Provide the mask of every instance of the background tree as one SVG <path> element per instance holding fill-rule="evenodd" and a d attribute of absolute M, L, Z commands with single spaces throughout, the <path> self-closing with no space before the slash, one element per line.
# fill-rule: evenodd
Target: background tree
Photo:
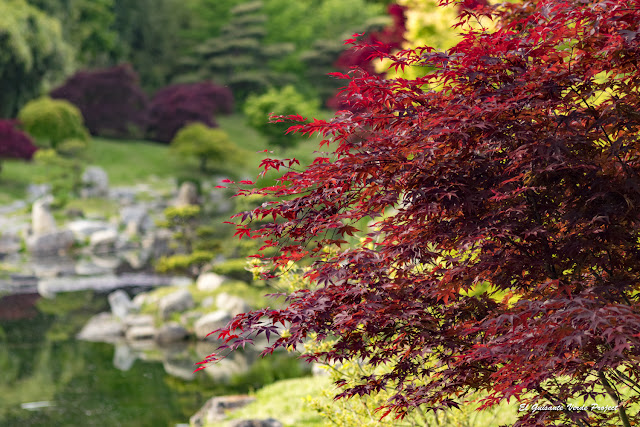
<path fill-rule="evenodd" d="M 178 84 L 165 87 L 156 93 L 149 104 L 147 119 L 147 134 L 151 139 L 161 142 L 169 143 L 174 137 L 177 131 L 188 124 L 194 122 L 199 122 L 211 127 L 215 127 L 214 115 L 218 113 L 229 114 L 233 111 L 233 96 L 228 88 L 216 85 L 210 82 L 200 82 L 191 84 Z"/>
<path fill-rule="evenodd" d="M 266 34 L 265 24 L 268 18 L 263 12 L 263 1 L 250 1 L 231 8 L 231 18 L 221 30 L 220 36 L 209 39 L 194 49 L 194 54 L 181 60 L 181 75 L 179 81 L 193 82 L 209 79 L 229 87 L 232 91 L 235 99 L 241 104 L 250 93 L 262 93 L 271 85 L 281 86 L 295 81 L 295 76 L 286 72 L 275 73 L 270 66 L 271 62 L 293 51 L 293 45 L 281 44 L 267 45 L 264 41 Z"/>
<path fill-rule="evenodd" d="M 248 123 L 252 127 L 267 137 L 271 145 L 281 147 L 293 146 L 297 141 L 289 135 L 285 135 L 290 124 L 285 122 L 276 123 L 271 120 L 270 114 L 283 115 L 290 115 L 295 113 L 299 113 L 309 118 L 318 113 L 319 106 L 317 101 L 307 99 L 292 86 L 287 86 L 281 89 L 270 88 L 264 95 L 253 95 L 248 98 L 244 108 Z"/>
<path fill-rule="evenodd" d="M 228 166 L 237 165 L 242 162 L 241 153 L 236 145 L 229 139 L 229 135 L 221 129 L 211 128 L 201 123 L 193 123 L 184 127 L 179 131 L 171 142 L 171 150 L 181 157 L 195 157 L 198 159 L 200 172 L 206 173 L 212 165 L 217 168 Z"/>
<path fill-rule="evenodd" d="M 127 63 L 114 67 L 90 71 L 79 71 L 71 77 L 61 86 L 53 90 L 49 95 L 55 99 L 63 99 L 70 102 L 80 109 L 87 127 L 93 135 L 124 138 L 131 137 L 141 137 L 146 125 L 145 121 L 147 102 L 147 98 L 139 85 L 138 75 Z"/>
<path fill-rule="evenodd" d="M 130 62 L 135 70 L 139 73 L 142 87 L 148 92 L 152 92 L 170 83 L 178 58 L 177 52 L 181 52 L 185 47 L 185 41 L 177 36 L 188 18 L 188 11 L 180 0 L 137 0 L 133 2 L 128 0 L 114 0 L 115 28 L 119 37 L 119 42 L 124 50 L 122 57 L 126 62 Z"/>
<path fill-rule="evenodd" d="M 34 138 L 38 146 L 44 148 L 51 148 L 55 149 L 66 140 L 77 139 L 88 143 L 89 139 L 89 133 L 84 126 L 82 114 L 79 109 L 69 102 L 64 100 L 55 100 L 48 97 L 42 97 L 29 102 L 19 111 L 18 118 L 22 128 L 30 135 Z"/>
<path fill-rule="evenodd" d="M 28 3 L 39 8 L 48 15 L 57 19 L 62 23 L 62 31 L 64 39 L 72 46 L 76 63 L 91 67 L 108 65 L 119 58 L 122 53 L 122 46 L 118 41 L 118 34 L 114 28 L 115 19 L 114 10 L 114 0 L 27 0 Z"/>
<path fill-rule="evenodd" d="M 5 159 L 18 159 L 31 160 L 38 148 L 33 143 L 29 136 L 15 127 L 15 121 L 9 120 L 0 120 L 0 172 L 2 169 L 2 161 Z"/>
<path fill-rule="evenodd" d="M 483 392 L 482 408 L 515 399 L 521 404 L 562 406 L 565 410 L 540 412 L 522 411 L 515 425 L 630 425 L 640 422 L 640 415 L 628 407 L 639 402 L 640 308 L 638 285 L 640 278 L 640 209 L 640 149 L 637 138 L 640 122 L 640 73 L 638 69 L 640 8 L 620 0 L 594 4 L 574 1 L 543 0 L 494 8 L 497 26 L 474 28 L 479 11 L 461 10 L 462 41 L 446 52 L 422 46 L 390 57 L 393 67 L 425 66 L 424 77 L 388 79 L 366 74 L 350 77 L 347 93 L 360 113 L 342 113 L 331 120 L 293 126 L 293 131 L 322 134 L 332 150 L 301 170 L 292 170 L 274 187 L 239 191 L 280 200 L 240 214 L 237 235 L 265 238 L 265 247 L 278 247 L 279 254 L 270 258 L 276 267 L 309 257 L 311 288 L 289 294 L 288 306 L 238 315 L 221 334 L 233 349 L 246 344 L 256 333 L 275 334 L 281 324 L 287 327 L 263 353 L 298 345 L 313 337 L 329 346 L 304 356 L 310 361 L 360 360 L 374 368 L 385 368 L 343 385 L 342 398 L 394 389 L 381 414 L 392 411 L 401 416 L 420 406 L 434 412 L 459 407 Z M 567 411 L 567 402 L 583 403 L 606 394 L 616 404 L 616 411 Z M 293 167 L 295 160 L 264 159 L 264 169 Z M 374 227 L 361 235 L 357 224 L 375 219 Z M 269 220 L 268 224 L 251 229 L 252 220 Z M 327 257 L 322 248 L 336 246 L 336 254 Z"/>
<path fill-rule="evenodd" d="M 59 21 L 46 15 L 36 8 L 29 5 L 23 0 L 10 0 L 0 2 L 0 35 L 0 87 L 0 117 L 14 117 L 23 104 L 39 95 L 44 87 L 59 79 L 70 70 L 72 57 L 70 48 L 63 39 Z"/>

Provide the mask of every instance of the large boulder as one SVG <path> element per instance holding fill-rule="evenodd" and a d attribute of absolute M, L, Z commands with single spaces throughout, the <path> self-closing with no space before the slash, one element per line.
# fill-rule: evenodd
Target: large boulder
<path fill-rule="evenodd" d="M 48 234 L 53 232 L 57 229 L 56 224 L 50 209 L 50 205 L 52 201 L 52 196 L 45 196 L 35 201 L 32 206 L 32 224 L 31 228 L 33 236 L 39 236 Z"/>
<path fill-rule="evenodd" d="M 90 198 L 107 197 L 109 194 L 109 183 L 108 176 L 105 170 L 98 166 L 88 166 L 85 170 L 81 178 L 82 186 L 80 193 L 82 198 Z"/>
<path fill-rule="evenodd" d="M 104 221 L 83 219 L 78 219 L 67 224 L 66 228 L 72 231 L 77 241 L 83 242 L 88 239 L 89 239 L 92 234 L 96 232 L 110 229 L 114 228 L 110 224 Z"/>
<path fill-rule="evenodd" d="M 155 338 L 157 331 L 154 326 L 147 325 L 145 326 L 133 326 L 127 329 L 125 334 L 127 341 L 147 340 L 151 340 Z"/>
<path fill-rule="evenodd" d="M 132 309 L 133 307 L 131 300 L 126 292 L 122 290 L 117 290 L 108 295 L 108 300 L 112 313 L 116 318 L 120 320 L 124 320 Z"/>
<path fill-rule="evenodd" d="M 215 340 L 216 338 L 215 334 L 207 336 L 210 333 L 225 326 L 232 318 L 231 314 L 227 311 L 219 310 L 214 312 L 206 314 L 196 321 L 194 325 L 194 331 L 198 339 L 202 340 L 206 339 Z"/>
<path fill-rule="evenodd" d="M 59 230 L 41 234 L 29 235 L 25 240 L 27 249 L 33 254 L 39 256 L 44 256 L 61 254 L 67 252 L 75 242 L 73 234 L 70 230 Z"/>
<path fill-rule="evenodd" d="M 199 411 L 190 418 L 190 425 L 194 427 L 202 427 L 206 425 L 217 423 L 225 418 L 228 411 L 238 409 L 256 400 L 254 397 L 243 395 L 232 395 L 230 396 L 226 396 L 214 397 L 208 400 Z"/>
<path fill-rule="evenodd" d="M 187 330 L 182 326 L 175 322 L 170 322 L 161 326 L 157 331 L 155 337 L 156 342 L 161 345 L 165 345 L 185 340 L 189 334 Z"/>
<path fill-rule="evenodd" d="M 245 313 L 251 310 L 249 305 L 240 297 L 223 292 L 219 294 L 216 298 L 216 305 L 219 309 L 224 310 L 228 312 L 234 316 L 241 313 Z"/>
<path fill-rule="evenodd" d="M 201 273 L 197 279 L 196 283 L 198 290 L 207 292 L 215 290 L 221 286 L 225 279 L 225 277 L 211 272 Z"/>
<path fill-rule="evenodd" d="M 77 335 L 76 338 L 80 340 L 102 342 L 115 342 L 121 339 L 124 334 L 124 326 L 122 322 L 113 317 L 111 313 L 104 312 L 93 316 Z"/>
<path fill-rule="evenodd" d="M 159 312 L 162 319 L 166 319 L 174 312 L 179 312 L 188 310 L 194 307 L 195 303 L 191 294 L 187 289 L 180 289 L 162 298 L 159 302 Z"/>
<path fill-rule="evenodd" d="M 113 229 L 106 229 L 97 231 L 91 234 L 90 239 L 90 243 L 91 251 L 95 253 L 109 253 L 114 251 L 118 240 L 118 233 Z"/>
<path fill-rule="evenodd" d="M 139 205 L 132 205 L 130 206 L 125 206 L 121 208 L 120 213 L 121 222 L 125 227 L 128 234 L 134 236 L 134 235 L 145 234 L 154 228 L 154 223 L 149 215 L 146 207 Z"/>
<path fill-rule="evenodd" d="M 173 206 L 178 207 L 182 207 L 192 205 L 196 205 L 199 203 L 198 198 L 198 191 L 196 186 L 193 182 L 186 181 L 181 184 L 178 193 L 177 198 L 173 201 Z"/>

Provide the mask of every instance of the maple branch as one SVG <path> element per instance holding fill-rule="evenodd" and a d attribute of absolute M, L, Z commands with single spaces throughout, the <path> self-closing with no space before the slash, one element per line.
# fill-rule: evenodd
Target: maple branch
<path fill-rule="evenodd" d="M 622 422 L 625 427 L 631 427 L 629 420 L 619 395 L 617 391 L 609 382 L 604 373 L 601 369 L 598 373 L 598 376 L 600 380 L 608 395 L 616 402 L 618 409 L 619 414 Z"/>
<path fill-rule="evenodd" d="M 554 406 L 558 406 L 563 408 L 562 411 L 563 412 L 570 417 L 568 418 L 571 419 L 572 412 L 566 408 L 564 404 L 556 397 L 550 392 L 545 389 L 540 385 L 535 388 L 542 396 L 547 396 Z M 590 427 L 590 425 L 587 421 L 583 421 L 578 419 L 574 421 L 581 427 Z M 629 425 L 624 427 L 630 427 Z"/>

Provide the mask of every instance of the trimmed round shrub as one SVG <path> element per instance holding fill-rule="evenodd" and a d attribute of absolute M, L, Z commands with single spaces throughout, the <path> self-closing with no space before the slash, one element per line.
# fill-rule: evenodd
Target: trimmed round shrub
<path fill-rule="evenodd" d="M 287 129 L 295 123 L 287 121 L 277 123 L 271 122 L 270 116 L 272 113 L 276 115 L 291 115 L 298 114 L 304 117 L 308 118 L 316 114 L 319 108 L 319 102 L 316 100 L 310 100 L 306 98 L 301 94 L 292 86 L 287 86 L 281 89 L 272 88 L 264 94 L 257 96 L 253 95 L 248 98 L 245 104 L 244 109 L 249 125 L 267 137 L 271 145 L 282 147 L 290 147 L 295 145 L 299 139 L 294 135 L 286 134 Z"/>
<path fill-rule="evenodd" d="M 177 84 L 166 87 L 157 92 L 153 98 L 148 109 L 147 135 L 150 139 L 160 142 L 169 143 L 180 129 L 190 123 L 197 122 L 203 123 L 210 127 L 215 127 L 214 114 L 229 114 L 233 112 L 233 97 L 230 89 L 207 82 L 188 84 Z"/>
<path fill-rule="evenodd" d="M 34 154 L 38 149 L 28 135 L 18 129 L 15 128 L 16 122 L 13 120 L 0 120 L 0 160 L 9 158 L 18 159 L 31 160 Z"/>
<path fill-rule="evenodd" d="M 83 123 L 83 118 L 79 109 L 69 102 L 64 100 L 55 100 L 48 97 L 42 97 L 27 103 L 19 112 L 18 117 L 22 128 L 36 141 L 36 145 L 42 148 L 51 148 L 56 149 L 59 144 L 68 139 L 76 139 L 84 141 L 89 141 L 89 134 Z"/>
<path fill-rule="evenodd" d="M 138 138 L 142 136 L 145 125 L 145 115 L 148 101 L 146 96 L 140 87 L 138 75 L 128 63 L 113 67 L 91 71 L 80 71 L 67 80 L 63 85 L 53 90 L 50 94 L 51 98 L 67 100 L 79 108 L 84 118 L 85 123 L 91 134 L 108 137 L 123 138 Z"/>
<path fill-rule="evenodd" d="M 238 163 L 240 160 L 240 152 L 236 145 L 230 140 L 228 135 L 225 131 L 218 129 L 209 127 L 202 123 L 192 123 L 181 129 L 176 135 L 171 143 L 171 150 L 180 156 L 189 157 L 194 157 L 198 159 L 201 172 L 207 172 L 207 168 L 214 164 L 217 166 L 223 166 L 230 163 Z"/>

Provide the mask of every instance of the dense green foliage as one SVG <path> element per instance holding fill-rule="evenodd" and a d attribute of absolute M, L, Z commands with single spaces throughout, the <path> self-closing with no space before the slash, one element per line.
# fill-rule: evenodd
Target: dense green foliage
<path fill-rule="evenodd" d="M 283 148 L 291 146 L 298 141 L 285 133 L 290 125 L 288 121 L 276 123 L 270 119 L 270 114 L 279 115 L 288 115 L 299 114 L 306 118 L 310 118 L 318 112 L 319 108 L 318 101 L 307 99 L 292 86 L 287 86 L 281 89 L 270 88 L 265 94 L 257 96 L 253 95 L 248 98 L 246 103 L 244 109 L 249 125 L 267 137 L 271 145 Z"/>
<path fill-rule="evenodd" d="M 199 167 L 201 172 L 207 172 L 211 167 L 218 168 L 241 163 L 242 159 L 241 153 L 235 144 L 229 139 L 229 135 L 223 130 L 209 127 L 201 123 L 193 123 L 186 126 L 179 131 L 171 142 L 171 150 L 182 157 L 196 157 L 199 162 Z"/>
<path fill-rule="evenodd" d="M 0 3 L 0 59 L 0 117 L 14 117 L 23 104 L 40 94 L 44 87 L 61 78 L 71 68 L 71 50 L 63 39 L 60 22 L 28 4 L 23 0 L 5 0 Z"/>
<path fill-rule="evenodd" d="M 64 100 L 55 100 L 48 97 L 43 97 L 28 102 L 20 111 L 18 115 L 19 120 L 23 129 L 34 138 L 39 147 L 56 149 L 63 141 L 70 139 L 77 139 L 83 141 L 89 141 L 89 131 L 84 127 L 82 114 L 79 109 L 69 102 Z"/>
<path fill-rule="evenodd" d="M 122 47 L 118 39 L 118 34 L 115 30 L 114 0 L 27 0 L 28 3 L 37 7 L 49 15 L 59 20 L 62 24 L 62 30 L 64 38 L 73 48 L 76 63 L 86 66 L 103 66 L 118 58 L 122 53 Z"/>

